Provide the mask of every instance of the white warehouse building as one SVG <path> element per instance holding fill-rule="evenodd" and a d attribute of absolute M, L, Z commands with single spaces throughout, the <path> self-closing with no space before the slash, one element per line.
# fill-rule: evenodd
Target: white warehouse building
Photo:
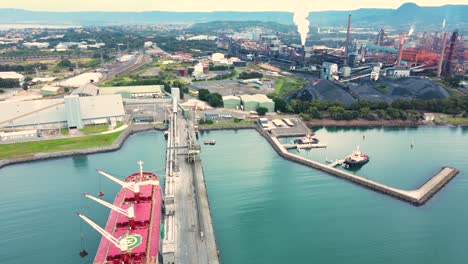
<path fill-rule="evenodd" d="M 81 129 L 84 125 L 99 124 L 114 124 L 118 121 L 123 121 L 125 113 L 121 95 L 110 95 L 83 97 L 79 97 L 76 95 L 72 95 L 59 99 L 37 100 L 28 101 L 0 102 L 0 128 L 20 128 L 25 129 L 48 128 L 55 128 L 64 127 Z"/>

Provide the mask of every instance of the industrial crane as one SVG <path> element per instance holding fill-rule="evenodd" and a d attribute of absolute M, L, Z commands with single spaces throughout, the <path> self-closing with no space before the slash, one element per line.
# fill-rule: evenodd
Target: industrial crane
<path fill-rule="evenodd" d="M 114 205 L 100 199 L 88 194 L 85 193 L 82 195 L 93 200 L 111 209 L 112 210 L 117 212 L 127 217 L 129 221 L 130 230 L 135 228 L 135 217 L 134 208 L 133 204 L 130 204 L 129 208 L 126 210 Z"/>
<path fill-rule="evenodd" d="M 150 180 L 135 182 L 125 182 L 107 173 L 100 170 L 97 170 L 97 172 L 115 182 L 120 185 L 124 188 L 126 188 L 130 190 L 134 193 L 136 202 L 139 202 L 140 198 L 140 185 L 159 185 L 159 181 L 154 180 Z M 140 167 L 140 179 L 143 179 L 143 163 L 144 162 L 140 161 L 138 163 Z"/>
<path fill-rule="evenodd" d="M 77 215 L 90 225 L 93 228 L 97 231 L 110 242 L 121 251 L 121 260 L 123 264 L 125 264 L 129 263 L 129 249 L 127 239 L 127 235 L 124 235 L 117 239 L 112 235 L 95 223 L 91 220 L 85 216 L 78 212 Z"/>

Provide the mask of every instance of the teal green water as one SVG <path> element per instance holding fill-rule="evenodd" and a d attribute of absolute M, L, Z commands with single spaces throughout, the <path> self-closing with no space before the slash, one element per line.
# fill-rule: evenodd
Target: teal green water
<path fill-rule="evenodd" d="M 277 155 L 266 141 L 254 131 L 237 131 L 205 132 L 200 139 L 216 139 L 216 146 L 202 146 L 202 157 L 217 241 L 223 263 L 404 263 L 467 263 L 468 252 L 465 248 L 468 243 L 468 212 L 466 204 L 468 197 L 468 182 L 465 177 L 468 170 L 468 129 L 452 128 L 420 128 L 416 129 L 319 129 L 316 136 L 330 145 L 327 149 L 299 153 L 305 156 L 319 160 L 339 158 L 350 153 L 358 142 L 363 152 L 371 155 L 371 162 L 355 173 L 402 188 L 417 187 L 444 165 L 452 165 L 463 171 L 428 203 L 422 207 L 417 207 L 368 190 L 307 167 L 284 160 Z M 161 133 L 142 133 L 129 138 L 121 150 L 116 152 L 16 165 L 0 169 L 0 232 L 3 238 L 0 242 L 0 263 L 90 263 L 93 256 L 81 260 L 78 255 L 80 248 L 80 230 L 85 233 L 85 248 L 93 255 L 99 242 L 98 234 L 79 221 L 74 212 L 81 211 L 103 226 L 109 211 L 80 197 L 82 192 L 96 193 L 101 188 L 106 194 L 105 199 L 111 202 L 119 187 L 103 179 L 100 184 L 95 168 L 123 177 L 137 170 L 136 160 L 143 159 L 146 168 L 163 176 L 165 142 Z M 416 146 L 411 150 L 409 144 L 413 139 Z M 363 132 L 367 138 L 362 141 Z"/>

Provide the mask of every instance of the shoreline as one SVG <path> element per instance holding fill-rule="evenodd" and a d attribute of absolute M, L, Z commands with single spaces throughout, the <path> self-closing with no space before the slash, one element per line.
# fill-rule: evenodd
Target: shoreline
<path fill-rule="evenodd" d="M 468 126 L 468 123 L 464 123 L 458 124 L 436 122 L 426 123 L 420 121 L 400 120 L 374 120 L 358 119 L 346 121 L 347 120 L 322 119 L 313 119 L 309 121 L 302 121 L 309 127 L 327 126 L 332 127 L 408 127 L 431 126 L 438 126 L 461 127 Z"/>
<path fill-rule="evenodd" d="M 150 124 L 145 124 L 143 125 L 133 125 L 128 127 L 111 145 L 107 146 L 96 147 L 55 152 L 40 152 L 24 156 L 0 160 L 0 169 L 9 165 L 45 160 L 51 159 L 55 159 L 74 156 L 111 152 L 119 150 L 128 137 L 136 133 L 154 130 L 159 131 L 163 131 L 167 129 Z M 428 125 L 420 122 L 406 121 L 385 120 L 380 121 L 358 120 L 346 121 L 340 120 L 324 119 L 315 120 L 304 122 L 309 128 L 322 126 L 335 127 L 364 127 L 368 128 L 375 127 L 413 127 L 426 126 Z M 262 134 L 257 125 L 255 124 L 248 124 L 219 126 L 199 126 L 199 132 L 229 130 L 238 130 L 253 129 Z M 438 124 L 434 126 L 448 126 L 445 124 Z"/>
<path fill-rule="evenodd" d="M 130 126 L 122 132 L 119 136 L 112 144 L 108 146 L 104 146 L 88 148 L 71 150 L 62 151 L 56 152 L 40 152 L 23 156 L 0 160 L 0 169 L 9 165 L 11 165 L 29 162 L 39 161 L 51 159 L 55 159 L 67 157 L 84 155 L 117 151 L 121 148 L 128 137 L 136 133 L 154 130 L 162 131 L 166 129 L 165 128 L 154 126 L 156 125 L 146 125 L 134 125 Z"/>

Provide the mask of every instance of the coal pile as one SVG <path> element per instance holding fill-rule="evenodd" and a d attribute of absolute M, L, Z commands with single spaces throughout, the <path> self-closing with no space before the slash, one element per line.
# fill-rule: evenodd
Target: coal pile
<path fill-rule="evenodd" d="M 288 95 L 286 99 L 288 100 L 293 99 L 297 99 L 305 101 L 314 100 L 331 100 L 340 101 L 343 105 L 348 106 L 352 104 L 356 99 L 351 96 L 348 92 L 338 85 L 330 81 L 326 80 L 320 80 L 313 84 L 308 85 L 292 94 Z"/>
<path fill-rule="evenodd" d="M 368 79 L 362 79 L 358 82 L 349 84 L 349 88 L 358 98 L 373 101 L 384 101 L 389 103 L 397 99 L 420 99 L 424 100 L 435 99 L 440 99 L 447 98 L 449 95 L 445 89 L 431 80 L 426 78 L 414 77 L 410 77 L 406 78 L 399 78 L 395 79 L 391 78 L 382 78 L 375 82 Z"/>

